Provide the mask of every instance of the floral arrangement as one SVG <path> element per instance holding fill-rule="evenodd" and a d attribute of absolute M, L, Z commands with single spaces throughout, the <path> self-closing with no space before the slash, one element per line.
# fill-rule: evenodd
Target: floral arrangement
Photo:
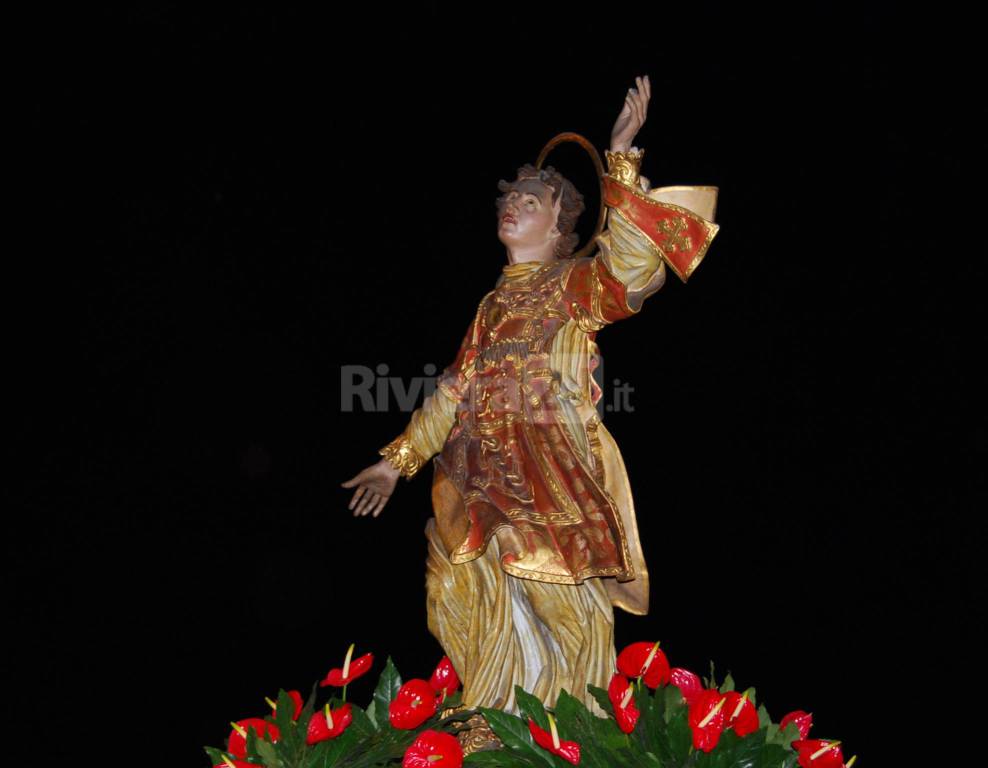
<path fill-rule="evenodd" d="M 404 768 L 460 768 L 464 766 L 543 768 L 642 766 L 649 768 L 839 768 L 852 768 L 856 757 L 845 763 L 840 741 L 808 737 L 813 717 L 802 710 L 789 713 L 776 725 L 763 705 L 757 707 L 754 689 L 737 692 L 730 674 L 718 686 L 713 669 L 706 680 L 683 668 L 672 668 L 658 643 L 637 642 L 621 650 L 607 691 L 588 685 L 588 691 L 608 716 L 599 717 L 566 691 L 561 690 L 554 708 L 547 709 L 539 699 L 516 686 L 520 717 L 490 708 L 464 709 L 459 691 L 460 681 L 448 658 L 444 657 L 428 679 L 402 680 L 389 657 L 366 710 L 346 700 L 348 685 L 371 670 L 374 655 L 368 653 L 354 659 L 351 645 L 340 668 L 333 668 L 318 685 L 335 693 L 317 710 L 317 685 L 304 703 L 299 691 L 280 691 L 276 702 L 268 699 L 271 715 L 234 721 L 225 749 L 205 748 L 215 768 L 369 768 L 400 765 Z M 465 754 L 455 733 L 480 713 L 499 741 L 499 747 Z"/>

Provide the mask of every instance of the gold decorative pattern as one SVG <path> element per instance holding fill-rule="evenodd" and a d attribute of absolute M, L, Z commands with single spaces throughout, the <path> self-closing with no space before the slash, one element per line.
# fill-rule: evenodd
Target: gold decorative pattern
<path fill-rule="evenodd" d="M 639 182 L 639 175 L 644 149 L 636 151 L 614 152 L 606 149 L 605 154 L 608 167 L 608 175 L 621 182 L 637 188 Z"/>
<path fill-rule="evenodd" d="M 586 433 L 594 459 L 594 475 L 599 485 L 604 488 L 606 479 L 602 454 L 602 449 L 601 442 L 597 433 L 600 422 L 599 418 L 596 414 L 586 423 Z"/>
<path fill-rule="evenodd" d="M 657 226 L 657 230 L 666 237 L 663 242 L 664 247 L 670 251 L 688 251 L 692 249 L 692 240 L 688 235 L 684 235 L 688 228 L 688 225 L 684 218 L 679 218 L 671 221 L 664 220 L 659 222 Z"/>
<path fill-rule="evenodd" d="M 481 714 L 477 713 L 469 718 L 462 727 L 456 733 L 465 757 L 475 752 L 487 751 L 502 748 L 503 744 L 494 733 Z"/>
<path fill-rule="evenodd" d="M 403 433 L 377 452 L 384 456 L 394 468 L 398 470 L 402 476 L 409 480 L 418 472 L 424 462 L 414 449 L 407 437 Z"/>

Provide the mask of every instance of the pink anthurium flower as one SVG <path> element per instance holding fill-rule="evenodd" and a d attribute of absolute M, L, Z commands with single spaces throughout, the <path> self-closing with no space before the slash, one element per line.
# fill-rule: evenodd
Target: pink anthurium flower
<path fill-rule="evenodd" d="M 684 701 L 689 707 L 703 691 L 703 685 L 699 676 L 692 672 L 682 668 L 673 668 L 670 672 L 670 682 L 681 690 Z"/>
<path fill-rule="evenodd" d="M 537 725 L 529 718 L 529 730 L 536 744 L 551 753 L 558 756 L 574 765 L 578 765 L 580 761 L 580 745 L 573 741 L 560 740 L 553 715 L 547 713 L 550 726 L 549 733 Z"/>
<path fill-rule="evenodd" d="M 435 714 L 437 707 L 437 702 L 435 692 L 429 682 L 421 679 L 412 679 L 403 684 L 389 706 L 389 721 L 393 727 L 401 729 L 415 729 Z"/>
<path fill-rule="evenodd" d="M 812 715 L 801 710 L 797 710 L 787 714 L 782 720 L 780 724 L 780 730 L 784 730 L 790 723 L 794 723 L 798 728 L 800 735 L 800 739 L 804 740 L 807 739 L 812 725 Z"/>
<path fill-rule="evenodd" d="M 708 753 L 714 749 L 725 727 L 726 717 L 724 710 L 726 699 L 715 689 L 708 689 L 703 691 L 689 708 L 688 721 L 692 732 L 694 748 Z"/>
<path fill-rule="evenodd" d="M 406 751 L 402 763 L 402 768 L 461 768 L 463 761 L 463 753 L 458 739 L 450 734 L 431 730 L 424 730 Z"/>
<path fill-rule="evenodd" d="M 294 711 L 292 716 L 292 720 L 297 721 L 303 708 L 303 701 L 300 692 L 296 690 L 292 690 L 287 692 L 294 705 Z M 276 715 L 277 711 L 277 702 L 266 696 L 265 701 L 272 709 L 272 715 Z"/>
<path fill-rule="evenodd" d="M 792 746 L 798 753 L 798 764 L 803 768 L 845 768 L 839 741 L 816 739 L 805 739 L 792 742 Z"/>
<path fill-rule="evenodd" d="M 724 711 L 726 715 L 725 729 L 733 728 L 737 736 L 742 738 L 753 733 L 759 729 L 759 720 L 756 708 L 750 699 L 750 690 L 742 695 L 734 691 L 725 693 L 725 700 Z"/>
<path fill-rule="evenodd" d="M 327 703 L 323 710 L 313 715 L 309 721 L 306 742 L 310 746 L 325 740 L 335 738 L 344 732 L 352 721 L 352 713 L 351 704 L 346 703 L 337 709 L 331 709 Z"/>
<path fill-rule="evenodd" d="M 615 673 L 608 687 L 608 697 L 613 707 L 616 721 L 621 731 L 627 734 L 633 731 L 640 716 L 640 712 L 634 700 L 634 686 L 622 673 Z"/>
<path fill-rule="evenodd" d="M 331 686 L 342 687 L 365 674 L 373 664 L 373 653 L 368 653 L 356 659 L 351 660 L 355 645 L 351 644 L 347 652 L 342 668 L 332 668 L 320 684 L 321 687 Z"/>
<path fill-rule="evenodd" d="M 259 718 L 248 718 L 231 723 L 233 729 L 228 740 L 228 751 L 236 757 L 246 759 L 246 744 L 248 729 L 253 728 L 258 738 L 269 736 L 272 742 L 277 742 L 280 737 L 280 732 L 276 725 Z"/>
<path fill-rule="evenodd" d="M 433 690 L 444 699 L 448 696 L 453 694 L 459 687 L 460 681 L 448 657 L 444 656 L 440 661 L 432 675 L 429 682 Z"/>
<path fill-rule="evenodd" d="M 659 643 L 639 642 L 628 646 L 618 655 L 616 664 L 619 672 L 630 678 L 642 678 L 649 688 L 654 689 L 669 682 L 670 674 L 670 668 L 664 652 L 659 649 Z"/>

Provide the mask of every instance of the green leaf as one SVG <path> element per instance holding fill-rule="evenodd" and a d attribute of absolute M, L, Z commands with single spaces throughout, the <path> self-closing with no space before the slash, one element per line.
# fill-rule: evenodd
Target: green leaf
<path fill-rule="evenodd" d="M 766 734 L 764 728 L 739 740 L 733 752 L 733 758 L 729 768 L 755 768 L 764 752 L 766 744 L 765 740 Z"/>
<path fill-rule="evenodd" d="M 671 714 L 667 710 L 666 715 L 669 719 L 667 727 L 668 746 L 673 758 L 681 763 L 688 757 L 692 742 L 692 734 L 688 722 L 688 715 L 686 707 L 680 706 Z"/>
<path fill-rule="evenodd" d="M 721 766 L 733 766 L 735 752 L 741 740 L 734 731 L 724 731 L 717 741 L 717 745 L 710 753 L 706 755 L 706 762 L 717 768 L 721 768 Z M 701 762 L 697 759 L 697 766 Z M 689 735 L 692 739 L 692 730 Z"/>
<path fill-rule="evenodd" d="M 389 724 L 389 705 L 396 695 L 402 684 L 401 678 L 389 655 L 384 669 L 381 674 L 373 695 L 375 719 L 379 727 L 384 727 Z"/>
<path fill-rule="evenodd" d="M 612 717 L 614 716 L 613 706 L 610 701 L 606 690 L 588 684 L 587 690 L 593 697 L 605 712 Z"/>
<path fill-rule="evenodd" d="M 334 739 L 321 742 L 315 746 L 320 750 L 315 761 L 309 764 L 314 768 L 332 768 L 356 750 L 357 746 L 363 741 L 351 726 L 339 736 Z"/>
<path fill-rule="evenodd" d="M 246 754 L 248 759 L 262 759 L 260 753 L 258 752 L 257 745 L 261 740 L 257 738 L 257 734 L 253 726 L 246 728 Z"/>
<path fill-rule="evenodd" d="M 764 744 L 754 764 L 754 768 L 782 768 L 783 765 L 792 768 L 799 754 L 775 744 Z M 791 756 L 793 761 L 788 760 Z"/>
<path fill-rule="evenodd" d="M 553 765 L 550 754 L 534 744 L 526 722 L 519 718 L 496 709 L 480 708 L 481 713 L 497 737 L 504 743 L 505 747 L 516 752 L 522 756 L 533 758 L 539 763 L 546 763 Z"/>
<path fill-rule="evenodd" d="M 654 697 L 645 690 L 636 692 L 636 703 L 641 713 L 639 720 L 634 733 L 643 749 L 656 755 L 663 764 L 673 765 L 673 758 L 668 741 L 665 704 L 666 694 L 662 692 Z"/>
<path fill-rule="evenodd" d="M 212 765 L 223 764 L 225 752 L 219 749 L 207 746 L 203 748 L 212 762 Z"/>
<path fill-rule="evenodd" d="M 685 711 L 687 708 L 681 692 L 677 686 L 669 685 L 663 691 L 661 695 L 663 706 L 663 715 L 665 723 L 669 723 L 674 716 L 680 711 Z M 660 694 L 657 692 L 655 698 L 659 699 Z"/>
<path fill-rule="evenodd" d="M 351 705 L 351 712 L 353 721 L 350 727 L 356 730 L 360 735 L 367 737 L 374 734 L 377 729 L 376 723 L 371 719 L 371 710 L 376 704 L 372 701 L 370 707 L 366 712 L 356 705 Z"/>
<path fill-rule="evenodd" d="M 732 675 L 729 671 L 724 681 L 718 690 L 721 694 L 731 691 L 735 691 L 735 684 Z"/>
<path fill-rule="evenodd" d="M 536 764 L 517 755 L 507 750 L 497 749 L 472 753 L 464 758 L 464 766 L 476 766 L 480 768 L 530 768 Z"/>
<path fill-rule="evenodd" d="M 789 749 L 793 741 L 799 739 L 800 735 L 798 727 L 795 723 L 790 722 L 785 729 L 780 732 L 780 745 L 785 749 Z"/>
<path fill-rule="evenodd" d="M 590 736 L 590 722 L 591 714 L 584 704 L 571 695 L 566 689 L 561 689 L 556 703 L 555 712 L 562 737 L 562 728 L 567 728 L 572 735 L 565 738 L 578 741 L 584 740 Z"/>
<path fill-rule="evenodd" d="M 644 752 L 644 763 L 651 768 L 662 768 L 663 764 L 660 760 L 654 753 L 650 752 Z"/>
<path fill-rule="evenodd" d="M 295 708 L 294 703 L 285 690 L 279 690 L 277 698 L 277 706 L 275 714 L 275 723 L 282 734 L 288 731 L 292 722 Z"/>
<path fill-rule="evenodd" d="M 458 691 L 448 696 L 442 702 L 439 707 L 440 711 L 451 708 L 457 708 L 462 706 L 462 693 Z"/>
<path fill-rule="evenodd" d="M 517 703 L 522 715 L 527 718 L 531 718 L 540 727 L 544 729 L 549 729 L 548 721 L 543 702 L 533 695 L 527 692 L 520 686 L 516 685 L 514 690 Z"/>
<path fill-rule="evenodd" d="M 277 753 L 273 744 L 265 740 L 258 739 L 255 746 L 258 754 L 268 768 L 282 768 L 283 764 Z"/>
<path fill-rule="evenodd" d="M 577 742 L 581 747 L 581 766 L 588 768 L 608 768 L 615 763 L 614 751 L 628 743 L 628 739 L 619 729 L 614 722 L 597 717 L 590 712 L 583 703 L 564 689 L 561 689 L 556 701 L 555 714 L 558 724 L 560 738 Z M 604 739 L 597 739 L 594 725 L 598 721 L 607 726 Z"/>

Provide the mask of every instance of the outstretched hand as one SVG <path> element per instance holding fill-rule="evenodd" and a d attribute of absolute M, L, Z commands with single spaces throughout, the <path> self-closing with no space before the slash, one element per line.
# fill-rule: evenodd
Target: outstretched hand
<path fill-rule="evenodd" d="M 648 75 L 642 77 L 636 77 L 636 88 L 631 88 L 626 95 L 625 102 L 612 130 L 610 151 L 615 152 L 625 152 L 629 150 L 637 134 L 646 120 L 648 105 L 651 93 Z"/>
<path fill-rule="evenodd" d="M 350 488 L 356 485 L 357 489 L 347 508 L 354 511 L 354 516 L 362 516 L 371 513 L 373 517 L 377 517 L 393 493 L 400 474 L 399 470 L 395 469 L 387 459 L 383 459 L 377 463 L 363 470 L 354 477 L 343 483 L 341 487 Z"/>

